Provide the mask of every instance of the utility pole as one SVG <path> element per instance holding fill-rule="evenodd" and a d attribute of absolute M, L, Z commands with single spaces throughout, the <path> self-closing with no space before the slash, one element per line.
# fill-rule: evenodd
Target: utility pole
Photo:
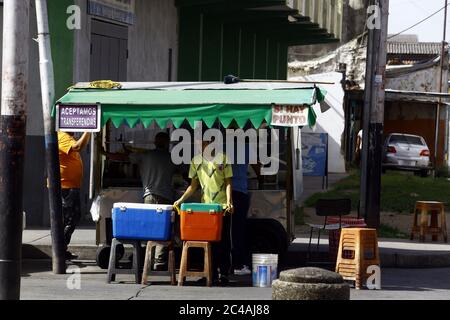
<path fill-rule="evenodd" d="M 3 43 L 2 76 L 1 112 L 0 161 L 0 300 L 20 300 L 21 261 L 22 245 L 22 225 L 23 215 L 22 207 L 24 156 L 26 127 L 27 86 L 28 78 L 29 8 L 29 0 L 5 0 L 3 8 Z"/>
<path fill-rule="evenodd" d="M 61 196 L 61 187 L 59 163 L 58 144 L 54 121 L 52 121 L 51 112 L 54 101 L 55 92 L 54 87 L 54 78 L 48 21 L 47 0 L 36 0 L 36 9 L 38 36 L 40 64 L 40 74 L 45 137 L 46 159 L 46 168 L 48 180 L 49 202 L 52 243 L 52 265 L 53 273 L 58 274 L 65 274 L 66 270 L 64 237 Z"/>
<path fill-rule="evenodd" d="M 444 19 L 443 36 L 441 52 L 440 65 L 440 71 L 439 92 L 442 93 L 443 91 L 443 77 L 444 69 L 447 70 L 445 63 L 448 62 L 446 58 L 446 51 L 445 53 L 447 43 L 446 42 L 447 15 L 448 9 L 448 0 L 445 0 Z M 435 130 L 434 153 L 434 165 L 433 176 L 436 178 L 438 166 L 438 159 L 439 137 L 440 115 L 441 112 L 442 100 L 440 97 L 438 103 L 436 107 L 435 126 Z"/>
<path fill-rule="evenodd" d="M 364 214 L 365 220 L 369 227 L 378 228 L 380 223 L 381 164 L 382 162 L 382 140 L 384 123 L 385 79 L 389 6 L 389 0 L 370 0 L 371 8 L 377 8 L 378 16 L 375 15 L 376 19 L 380 19 L 379 24 L 375 23 L 375 26 L 369 26 L 366 73 L 365 96 L 363 116 L 363 137 L 360 194 L 360 212 Z"/>

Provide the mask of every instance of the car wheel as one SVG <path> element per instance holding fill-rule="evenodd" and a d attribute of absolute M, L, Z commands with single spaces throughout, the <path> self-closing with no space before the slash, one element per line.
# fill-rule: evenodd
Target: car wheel
<path fill-rule="evenodd" d="M 277 221 L 266 219 L 249 219 L 248 224 L 248 236 L 247 241 L 251 253 L 271 253 L 276 254 L 283 255 L 287 249 L 286 231 L 284 229 Z"/>
<path fill-rule="evenodd" d="M 111 248 L 108 244 L 107 246 L 102 246 L 97 249 L 96 258 L 96 262 L 98 266 L 102 269 L 108 269 L 111 250 Z M 123 245 L 119 244 L 116 248 L 116 261 L 120 261 L 123 258 L 125 250 Z"/>

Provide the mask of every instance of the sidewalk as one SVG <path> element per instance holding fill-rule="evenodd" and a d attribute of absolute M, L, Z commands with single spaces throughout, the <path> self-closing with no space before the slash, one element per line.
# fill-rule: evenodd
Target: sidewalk
<path fill-rule="evenodd" d="M 229 287 L 204 287 L 190 281 L 183 287 L 169 286 L 167 277 L 154 277 L 150 285 L 144 286 L 134 283 L 133 275 L 117 275 L 118 282 L 106 284 L 106 270 L 102 270 L 95 266 L 92 262 L 80 261 L 69 263 L 67 275 L 56 275 L 51 272 L 51 261 L 45 260 L 24 261 L 22 269 L 21 290 L 21 299 L 30 300 L 167 300 L 215 300 L 232 301 L 236 300 L 249 301 L 259 301 L 270 300 L 272 295 L 272 288 L 256 288 L 251 286 L 250 276 L 232 278 Z M 356 290 L 352 288 L 350 295 L 351 300 L 408 300 L 412 299 L 419 300 L 446 300 L 450 299 L 450 268 L 442 269 L 396 269 L 382 268 L 382 290 Z M 73 287 L 73 278 L 74 274 L 72 270 L 79 270 L 79 287 Z"/>
<path fill-rule="evenodd" d="M 437 268 L 450 267 L 450 244 L 446 244 L 437 242 L 433 243 L 422 243 L 417 241 L 413 241 L 396 239 L 379 239 L 379 247 L 382 267 L 403 268 Z M 49 230 L 24 230 L 23 235 L 23 259 L 49 259 L 51 256 L 51 238 Z M 95 229 L 77 229 L 73 235 L 69 250 L 76 255 L 81 260 L 95 260 L 96 256 L 97 247 L 95 243 Z M 306 261 L 306 255 L 308 248 L 309 238 L 303 234 L 298 234 L 288 251 L 286 264 L 293 267 L 301 267 Z M 321 257 L 326 257 L 328 248 L 328 239 L 326 235 L 321 237 L 319 250 Z M 317 237 L 313 238 L 312 247 L 313 253 L 316 249 Z"/>

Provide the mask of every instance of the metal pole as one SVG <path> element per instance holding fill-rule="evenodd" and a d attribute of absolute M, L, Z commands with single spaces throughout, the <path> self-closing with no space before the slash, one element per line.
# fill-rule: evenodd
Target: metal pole
<path fill-rule="evenodd" d="M 380 223 L 380 204 L 381 182 L 382 140 L 384 122 L 385 80 L 387 41 L 389 6 L 389 0 L 372 0 L 370 4 L 379 6 L 380 11 L 381 29 L 374 28 L 369 31 L 366 74 L 365 99 L 363 121 L 363 138 L 360 195 L 360 212 L 364 214 L 366 222 L 369 227 L 378 228 Z"/>
<path fill-rule="evenodd" d="M 443 36 L 441 54 L 440 75 L 439 88 L 439 92 L 442 93 L 443 91 L 443 76 L 445 65 L 446 58 L 445 49 L 447 44 L 446 41 L 447 16 L 448 8 L 448 0 L 445 0 L 444 19 L 444 23 Z M 438 160 L 439 136 L 440 112 L 442 103 L 442 99 L 440 97 L 438 103 L 436 107 L 435 126 L 435 130 L 434 153 L 434 166 L 433 175 L 435 178 L 437 174 Z"/>
<path fill-rule="evenodd" d="M 36 0 L 36 9 L 38 36 L 40 64 L 40 74 L 45 137 L 46 161 L 46 166 L 48 181 L 49 203 L 52 243 L 52 265 L 53 273 L 58 274 L 65 274 L 66 270 L 64 237 L 62 211 L 60 174 L 59 163 L 58 144 L 54 121 L 52 121 L 51 112 L 52 106 L 54 102 L 54 78 L 48 22 L 47 4 L 47 0 Z"/>
<path fill-rule="evenodd" d="M 0 154 L 0 300 L 13 300 L 20 299 L 22 224 L 23 217 L 22 208 L 24 156 L 26 128 L 26 119 L 29 41 L 29 1 L 5 0 L 3 10 L 3 44 L 2 75 L 1 121 Z"/>

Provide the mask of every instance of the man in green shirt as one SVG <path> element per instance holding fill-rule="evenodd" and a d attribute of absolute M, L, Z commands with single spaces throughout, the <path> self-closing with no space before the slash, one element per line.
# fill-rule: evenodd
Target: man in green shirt
<path fill-rule="evenodd" d="M 226 206 L 228 213 L 233 214 L 232 189 L 231 185 L 232 179 L 232 167 L 225 154 L 220 153 L 209 155 L 205 150 L 210 141 L 202 141 L 202 153 L 193 158 L 190 165 L 189 176 L 191 180 L 190 185 L 180 199 L 174 202 L 174 206 L 179 206 L 186 200 L 191 197 L 200 185 L 202 192 L 202 203 L 218 203 Z M 212 244 L 213 264 L 213 278 L 225 286 L 228 282 L 228 276 L 231 265 L 230 215 L 225 215 L 223 219 L 222 230 L 222 241 Z M 218 275 L 217 269 L 220 269 L 220 279 Z"/>

